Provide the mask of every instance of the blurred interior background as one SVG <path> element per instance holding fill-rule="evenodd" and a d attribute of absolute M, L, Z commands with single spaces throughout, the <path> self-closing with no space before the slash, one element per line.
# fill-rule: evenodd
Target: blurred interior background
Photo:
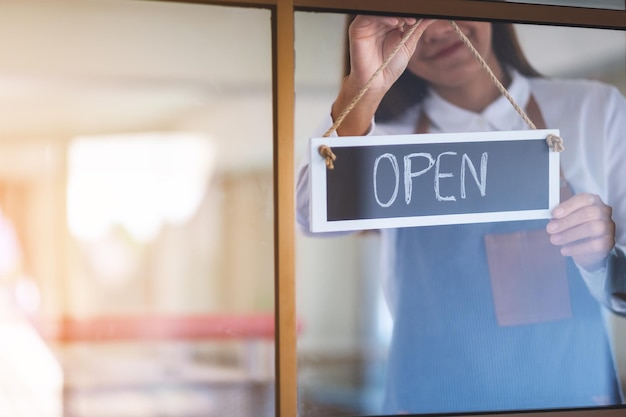
<path fill-rule="evenodd" d="M 2 293 L 0 337 L 0 416 L 273 416 L 274 359 L 271 46 L 270 11 L 144 1 L 88 1 L 6 1 L 0 2 L 0 105 L 0 282 Z"/>
<path fill-rule="evenodd" d="M 266 10 L 131 0 L 79 0 L 29 1 L 7 0 L 0 2 L 0 162 L 0 415 L 13 417 L 248 416 L 274 416 L 273 237 L 271 53 L 270 12 Z M 377 238 L 365 234 L 327 241 L 297 236 L 300 404 L 303 416 L 332 416 L 371 412 L 380 399 L 381 375 L 390 325 L 375 277 Z M 296 19 L 296 165 L 304 156 L 304 146 L 330 107 L 341 78 L 344 15 L 297 12 Z M 520 33 L 532 63 L 545 74 L 596 78 L 617 84 L 626 92 L 625 41 L 624 32 L 524 26 Z M 332 267 L 321 270 L 316 260 L 323 255 Z M 626 346 L 618 346 L 618 356 L 626 363 Z M 614 326 L 618 333 L 624 324 L 615 319 Z"/>

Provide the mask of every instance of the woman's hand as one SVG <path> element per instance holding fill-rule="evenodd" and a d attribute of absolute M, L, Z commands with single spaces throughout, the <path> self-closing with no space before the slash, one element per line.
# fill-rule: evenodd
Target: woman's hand
<path fill-rule="evenodd" d="M 349 26 L 350 56 L 350 72 L 344 80 L 340 91 L 332 109 L 332 115 L 335 120 L 361 90 L 386 59 L 400 42 L 406 30 L 419 21 L 414 18 L 408 18 L 358 15 Z M 424 31 L 435 20 L 422 20 L 419 26 L 386 67 L 376 78 L 358 104 L 344 120 L 337 132 L 341 135 L 361 135 L 366 132 L 373 116 L 384 95 L 405 70 L 415 50 L 417 43 Z"/>
<path fill-rule="evenodd" d="M 417 18 L 409 18 L 374 16 L 360 16 L 356 17 L 350 25 L 349 30 L 351 71 L 349 77 L 356 85 L 363 86 L 371 76 L 382 64 L 400 42 L 406 30 L 418 22 Z M 418 40 L 433 20 L 423 20 L 412 36 L 406 42 L 386 68 L 377 78 L 371 86 L 371 90 L 382 89 L 384 94 L 398 78 L 406 68 L 415 50 Z"/>
<path fill-rule="evenodd" d="M 611 218 L 612 208 L 604 203 L 598 195 L 583 193 L 573 196 L 556 207 L 553 211 L 554 218 L 549 222 L 546 228 L 552 243 L 561 247 L 561 253 L 565 256 L 571 256 L 578 265 L 590 271 L 603 267 L 609 253 L 615 245 L 615 224 Z"/>

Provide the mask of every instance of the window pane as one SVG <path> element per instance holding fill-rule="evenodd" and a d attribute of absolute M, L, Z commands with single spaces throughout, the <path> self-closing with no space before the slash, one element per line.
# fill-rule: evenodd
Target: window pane
<path fill-rule="evenodd" d="M 13 41 L 0 45 L 1 122 L 0 130 L 0 330 L 0 353 L 0 415 L 55 417 L 70 416 L 274 416 L 274 294 L 272 138 L 271 14 L 268 10 L 153 2 L 108 1 L 44 3 L 4 2 L 0 7 L 2 34 Z"/>
<path fill-rule="evenodd" d="M 399 230 L 363 231 L 335 236 L 321 236 L 309 233 L 305 225 L 297 237 L 298 313 L 303 326 L 298 341 L 300 412 L 305 417 L 450 412 L 492 410 L 602 406 L 616 399 L 615 392 L 585 397 L 583 401 L 564 398 L 554 390 L 549 404 L 536 394 L 520 400 L 533 384 L 526 384 L 516 399 L 486 388 L 477 395 L 467 393 L 490 378 L 499 380 L 498 386 L 521 384 L 528 363 L 490 364 L 481 353 L 466 347 L 480 339 L 488 352 L 507 352 L 495 337 L 480 332 L 508 332 L 514 325 L 499 330 L 489 275 L 481 274 L 483 282 L 463 288 L 474 291 L 484 284 L 485 305 L 468 307 L 465 299 L 484 300 L 474 293 L 455 294 L 454 289 L 427 282 L 430 275 L 419 268 L 435 259 L 454 265 L 461 271 L 474 268 L 474 259 L 480 256 L 486 265 L 486 250 L 469 245 L 469 228 L 459 228 L 460 232 L 443 231 L 442 226 L 416 228 L 422 236 L 410 248 L 398 246 L 401 239 L 414 239 Z M 296 13 L 296 160 L 304 164 L 308 156 L 308 138 L 321 136 L 329 125 L 327 120 L 343 78 L 346 16 L 338 14 Z M 531 65 L 547 79 L 589 80 L 591 85 L 602 82 L 626 94 L 626 39 L 622 31 L 525 25 L 515 25 L 523 50 Z M 606 338 L 603 324 L 607 324 L 618 371 L 613 381 L 626 382 L 626 320 L 603 309 L 580 278 L 574 291 L 573 283 L 568 281 L 569 290 L 556 293 L 558 302 L 567 297 L 576 311 L 582 293 L 593 310 L 606 315 L 607 323 L 597 314 L 594 330 Z M 583 176 L 593 183 L 602 184 L 604 159 L 594 168 L 579 163 L 577 145 L 564 134 L 566 149 L 561 158 L 565 177 L 577 185 Z M 560 120 L 555 112 L 545 114 L 547 126 L 578 137 L 580 126 L 570 127 L 568 117 L 580 103 L 562 99 L 555 108 L 563 112 Z M 585 354 L 563 347 L 558 355 L 574 355 L 578 359 L 563 364 L 563 375 L 585 362 Z M 612 200 L 620 245 L 624 244 L 624 227 L 618 219 L 624 214 L 620 197 Z M 450 389 L 432 388 L 432 395 L 417 405 L 404 399 L 415 398 L 419 390 L 428 391 L 434 379 Z M 415 376 L 415 362 L 427 368 L 430 362 L 444 365 Z M 425 304 L 441 307 L 449 313 L 430 316 Z M 622 116 L 591 112 L 590 122 Z M 476 226 L 481 243 L 485 228 L 498 228 L 499 222 Z M 518 326 L 549 326 L 554 322 L 579 319 L 548 319 L 549 324 L 514 324 Z M 446 346 L 428 344 L 437 338 L 455 342 Z M 565 338 L 550 331 L 555 344 L 567 344 Z M 441 392 L 458 401 L 441 405 Z M 391 134 L 413 133 L 415 115 L 407 125 L 409 130 Z M 459 381 L 471 375 L 471 388 Z M 557 376 L 557 387 L 571 382 Z M 421 243 L 440 250 L 427 252 Z M 394 320 L 389 312 L 401 307 Z M 404 263 L 388 264 L 399 259 L 411 259 Z M 555 352 L 546 351 L 544 356 L 552 359 Z M 527 338 L 520 336 L 518 350 Z M 461 256 L 461 250 L 477 255 Z M 545 99 L 538 99 L 539 106 L 545 105 Z M 504 400 L 494 405 L 492 398 Z M 508 267 L 507 276 L 515 270 Z M 508 366 L 507 375 L 500 373 Z M 437 297 L 427 295 L 439 291 Z M 521 297 L 516 293 L 513 302 Z M 386 408 L 391 403 L 397 408 Z"/>

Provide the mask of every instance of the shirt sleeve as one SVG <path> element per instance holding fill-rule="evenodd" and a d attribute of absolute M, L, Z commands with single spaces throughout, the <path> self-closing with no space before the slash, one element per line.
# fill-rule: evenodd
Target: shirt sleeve
<path fill-rule="evenodd" d="M 605 113 L 604 152 L 605 179 L 608 197 L 607 204 L 613 208 L 613 218 L 616 224 L 616 241 L 622 248 L 626 248 L 626 181 L 623 180 L 626 176 L 626 137 L 626 98 L 615 88 L 611 87 L 607 93 L 606 102 L 609 103 Z"/>
<path fill-rule="evenodd" d="M 605 267 L 595 271 L 589 271 L 579 267 L 580 273 L 590 292 L 599 302 L 614 312 L 621 315 L 626 316 L 626 256 L 623 249 L 616 246 L 610 253 Z"/>
<path fill-rule="evenodd" d="M 608 87 L 601 90 L 594 109 L 590 115 L 604 121 L 603 140 L 602 165 L 604 166 L 605 202 L 612 207 L 612 216 L 616 226 L 616 245 L 610 253 L 605 267 L 600 270 L 591 272 L 579 268 L 582 276 L 588 286 L 591 293 L 595 298 L 615 313 L 626 316 L 626 258 L 625 254 L 626 242 L 626 182 L 622 179 L 626 177 L 626 135 L 626 99 L 615 87 Z"/>
<path fill-rule="evenodd" d="M 312 236 L 328 237 L 345 235 L 351 232 L 334 232 L 314 233 L 310 231 L 310 192 L 309 161 L 306 157 L 299 168 L 296 180 L 296 221 L 302 233 Z M 316 131 L 313 137 L 321 137 L 333 124 L 332 118 L 329 114 L 320 126 Z M 372 136 L 375 126 L 375 122 L 372 118 L 369 129 L 365 136 Z M 330 134 L 330 137 L 338 137 L 336 131 Z"/>
<path fill-rule="evenodd" d="M 612 214 L 616 227 L 616 246 L 609 256 L 607 264 L 607 273 L 604 288 L 607 294 L 610 308 L 619 314 L 626 315 L 626 258 L 625 254 L 626 242 L 626 183 L 624 179 L 626 175 L 626 121 L 626 99 L 615 87 L 610 87 L 607 100 L 609 110 L 605 113 L 607 129 L 605 133 L 606 148 L 605 155 L 606 166 L 608 170 L 605 175 L 607 184 L 608 200 L 607 204 L 611 206 L 613 210 Z"/>

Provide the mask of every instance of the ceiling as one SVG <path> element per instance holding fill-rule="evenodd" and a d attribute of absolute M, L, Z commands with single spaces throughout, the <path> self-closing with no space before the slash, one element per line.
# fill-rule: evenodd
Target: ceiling
<path fill-rule="evenodd" d="M 128 0 L 55 1 L 6 1 L 0 2 L 0 72 L 0 138 L 5 139 L 43 136 L 174 128 L 183 118 L 211 106 L 226 95 L 241 95 L 243 91 L 269 92 L 271 76 L 270 16 L 269 11 Z M 255 45 L 243 51 L 244 44 Z"/>

